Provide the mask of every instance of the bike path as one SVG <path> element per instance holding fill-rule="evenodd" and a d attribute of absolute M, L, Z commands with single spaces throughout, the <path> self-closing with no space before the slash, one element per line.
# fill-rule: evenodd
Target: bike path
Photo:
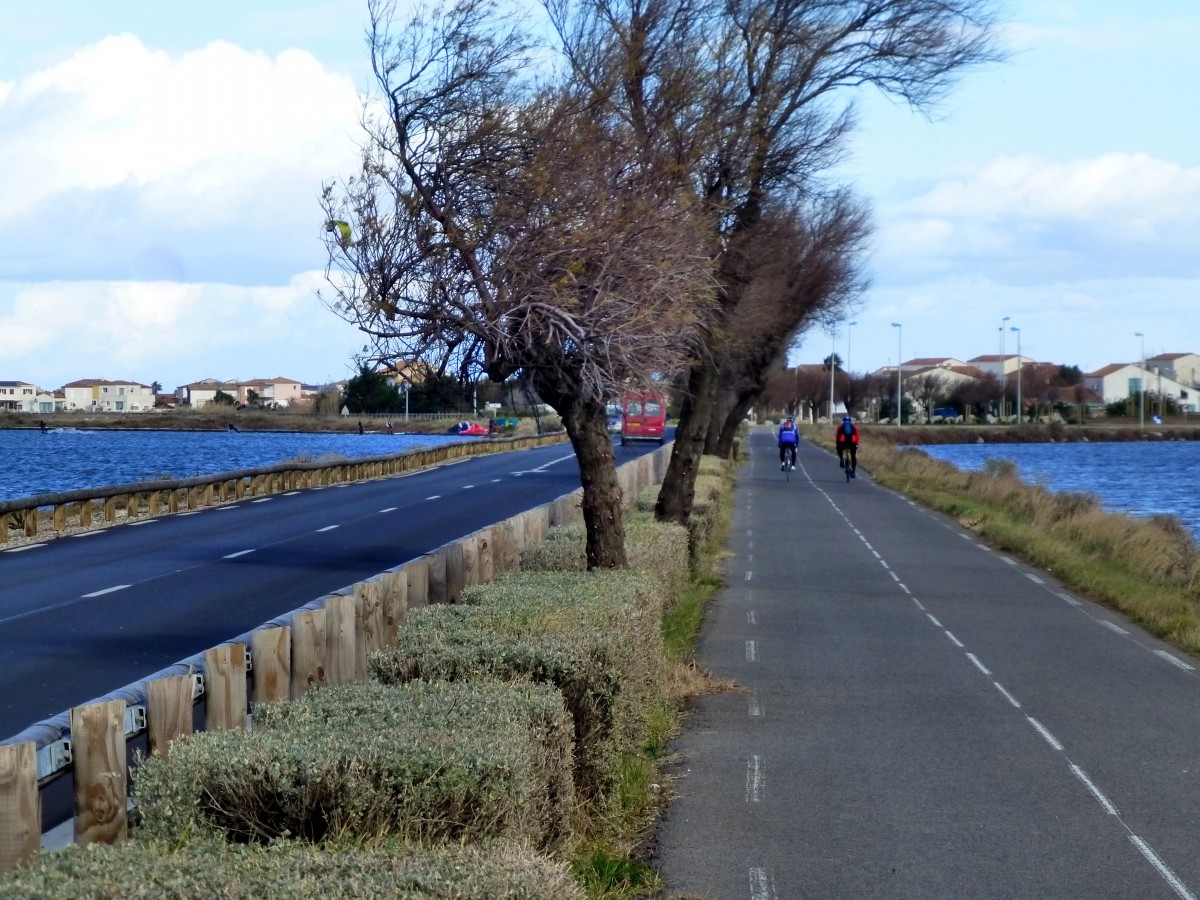
<path fill-rule="evenodd" d="M 708 613 L 699 646 L 700 664 L 743 689 L 696 700 L 680 740 L 677 791 L 660 828 L 657 860 L 672 896 L 719 898 L 858 897 L 1192 897 L 1200 884 L 1200 860 L 1193 851 L 1200 800 L 1200 686 L 1195 661 L 1151 638 L 1117 615 L 1073 596 L 1044 574 L 982 546 L 970 532 L 871 482 L 867 471 L 847 485 L 832 455 L 802 442 L 798 469 L 785 482 L 771 432 L 757 428 L 750 441 L 751 460 L 739 471 L 726 580 Z"/>

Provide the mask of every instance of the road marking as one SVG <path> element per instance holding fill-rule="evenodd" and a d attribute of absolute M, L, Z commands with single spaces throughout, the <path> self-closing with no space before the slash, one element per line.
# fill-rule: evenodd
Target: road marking
<path fill-rule="evenodd" d="M 1154 651 L 1155 655 L 1159 656 L 1177 667 L 1186 671 L 1194 671 L 1194 667 L 1164 650 L 1159 649 Z"/>
<path fill-rule="evenodd" d="M 330 525 L 332 526 L 327 526 L 316 530 L 318 533 L 327 532 L 335 529 L 341 526 L 338 525 Z"/>
<path fill-rule="evenodd" d="M 753 867 L 749 869 L 750 895 L 751 900 L 776 900 L 777 896 L 771 870 L 763 867 Z"/>
<path fill-rule="evenodd" d="M 748 698 L 748 714 L 752 717 L 758 717 L 762 716 L 762 708 L 757 693 L 752 693 Z"/>
<path fill-rule="evenodd" d="M 398 510 L 398 507 L 389 507 L 381 510 L 380 509 L 380 513 L 387 513 Z"/>
<path fill-rule="evenodd" d="M 4 551 L 6 553 L 17 553 L 40 548 L 45 546 L 45 544 L 38 543 L 40 544 L 33 544 L 9 549 Z"/>
<path fill-rule="evenodd" d="M 926 609 L 916 597 L 913 597 L 913 602 L 921 611 L 925 611 Z"/>
<path fill-rule="evenodd" d="M 226 504 L 214 507 L 215 510 L 220 511 L 224 511 L 235 510 L 239 508 L 239 504 L 235 503 Z"/>
<path fill-rule="evenodd" d="M 131 586 L 128 584 L 121 584 L 94 592 L 82 595 L 83 598 L 94 598 L 125 589 Z"/>
<path fill-rule="evenodd" d="M 1073 606 L 1078 607 L 1082 604 L 1077 600 L 1066 593 L 1058 592 L 1057 595 L 1062 599 Z"/>
<path fill-rule="evenodd" d="M 1015 566 L 1017 562 L 1011 558 L 1001 555 L 1000 558 L 1002 561 L 1010 565 Z"/>
<path fill-rule="evenodd" d="M 751 755 L 747 761 L 746 790 L 746 802 L 758 803 L 762 801 L 765 795 L 765 762 L 760 755 Z"/>
<path fill-rule="evenodd" d="M 966 655 L 971 661 L 984 675 L 989 676 L 992 674 L 976 656 L 972 653 L 968 652 Z"/>
<path fill-rule="evenodd" d="M 752 571 L 748 570 L 746 573 L 745 580 L 749 582 L 752 578 Z"/>
<path fill-rule="evenodd" d="M 1130 840 L 1171 887 L 1182 900 L 1196 900 L 1195 896 L 1187 888 L 1183 883 L 1162 861 L 1154 852 L 1146 842 L 1136 835 L 1130 834 Z"/>
<path fill-rule="evenodd" d="M 432 500 L 440 499 L 441 495 L 432 495 L 430 496 L 425 498 L 427 501 Z"/>
<path fill-rule="evenodd" d="M 249 502 L 256 504 L 270 502 L 275 498 L 270 497 L 266 497 L 252 500 Z"/>
<path fill-rule="evenodd" d="M 967 540 L 971 540 L 973 539 L 972 535 L 963 532 L 959 532 L 958 534 L 960 538 Z"/>
<path fill-rule="evenodd" d="M 749 563 L 753 563 L 753 554 L 748 554 L 747 558 L 747 562 Z"/>
<path fill-rule="evenodd" d="M 895 582 L 900 583 L 900 579 L 898 575 L 893 571 L 889 570 L 889 573 L 893 578 Z"/>
<path fill-rule="evenodd" d="M 1014 707 L 1020 709 L 1021 705 L 1012 694 L 1005 689 L 999 682 L 993 681 L 993 684 L 1010 703 Z"/>
<path fill-rule="evenodd" d="M 976 543 L 976 547 L 987 552 L 992 552 L 992 549 L 988 546 L 982 543 Z"/>
<path fill-rule="evenodd" d="M 550 461 L 540 466 L 533 469 L 512 472 L 511 474 L 519 476 L 524 474 L 543 473 L 547 467 L 564 461 L 576 458 L 573 453 Z"/>
<path fill-rule="evenodd" d="M 1045 584 L 1044 580 L 1032 573 L 1025 573 L 1027 578 L 1034 582 L 1038 584 Z"/>
<path fill-rule="evenodd" d="M 940 628 L 943 627 L 939 620 L 931 614 L 927 613 L 929 619 L 935 626 Z"/>
<path fill-rule="evenodd" d="M 747 611 L 746 615 L 747 623 L 751 625 L 756 625 L 757 623 L 756 612 L 751 610 L 752 611 Z"/>
<path fill-rule="evenodd" d="M 499 483 L 503 480 L 499 478 L 498 478 L 490 480 L 492 484 Z"/>
<path fill-rule="evenodd" d="M 146 519 L 137 521 L 124 523 L 129 527 L 135 527 L 147 525 L 154 524 L 158 521 L 155 519 Z"/>
<path fill-rule="evenodd" d="M 1099 621 L 1101 625 L 1109 629 L 1119 635 L 1128 635 L 1129 632 L 1110 621 L 1102 619 Z"/>
<path fill-rule="evenodd" d="M 283 496 L 295 496 L 300 494 L 302 492 L 298 491 L 291 491 L 283 493 Z"/>
<path fill-rule="evenodd" d="M 890 568 L 886 562 L 881 557 L 880 559 L 881 565 L 886 569 L 890 571 Z"/>
<path fill-rule="evenodd" d="M 910 590 L 907 587 L 904 583 L 898 581 L 898 585 L 903 592 L 907 594 L 911 594 Z"/>
<path fill-rule="evenodd" d="M 1112 803 L 1088 777 L 1078 765 L 1073 763 L 1069 766 L 1072 772 L 1085 786 L 1088 790 L 1109 815 L 1117 816 L 1118 812 L 1116 808 Z"/>
<path fill-rule="evenodd" d="M 757 641 L 753 640 L 747 640 L 745 643 L 745 648 L 746 660 L 749 662 L 758 662 L 758 652 Z"/>
<path fill-rule="evenodd" d="M 232 559 L 236 558 L 255 552 L 255 549 L 246 549 L 248 550 L 239 551 L 234 553 L 228 554 L 222 557 L 224 559 Z"/>
<path fill-rule="evenodd" d="M 871 551 L 874 556 L 878 559 L 882 559 L 882 556 L 876 551 L 872 549 Z"/>
<path fill-rule="evenodd" d="M 94 536 L 102 532 L 99 530 L 95 530 L 78 533 L 70 536 L 76 538 L 82 538 Z"/>
<path fill-rule="evenodd" d="M 1036 719 L 1027 715 L 1027 719 L 1030 723 L 1049 744 L 1056 750 L 1061 752 L 1064 746 Z"/>
<path fill-rule="evenodd" d="M 872 545 L 864 538 L 863 539 L 864 545 L 865 545 L 867 549 L 872 550 L 874 553 L 874 549 Z"/>
<path fill-rule="evenodd" d="M 964 648 L 964 646 L 956 637 L 953 633 L 948 630 L 943 631 L 949 639 L 959 648 Z"/>
<path fill-rule="evenodd" d="M 468 484 L 470 485 L 464 485 L 460 488 L 463 490 L 472 489 L 476 486 L 472 484 Z"/>

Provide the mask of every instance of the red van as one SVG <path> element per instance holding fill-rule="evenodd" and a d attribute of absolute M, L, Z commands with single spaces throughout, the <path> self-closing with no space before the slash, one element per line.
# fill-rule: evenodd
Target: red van
<path fill-rule="evenodd" d="M 632 440 L 653 440 L 663 444 L 664 440 L 667 407 L 665 397 L 658 392 L 629 392 L 624 395 L 622 406 L 622 445 Z"/>

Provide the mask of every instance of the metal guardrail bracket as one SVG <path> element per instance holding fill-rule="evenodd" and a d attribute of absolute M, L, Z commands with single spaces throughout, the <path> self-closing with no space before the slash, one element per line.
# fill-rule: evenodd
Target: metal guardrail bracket
<path fill-rule="evenodd" d="M 125 713 L 124 728 L 126 737 L 131 737 L 146 731 L 147 727 L 147 710 L 145 705 L 134 705 L 127 707 Z"/>
<path fill-rule="evenodd" d="M 193 681 L 193 701 L 200 699 L 204 695 L 206 690 L 204 677 L 203 673 L 193 672 L 191 676 Z"/>
<path fill-rule="evenodd" d="M 37 776 L 39 781 L 46 779 L 69 767 L 72 763 L 73 757 L 71 742 L 69 738 L 62 738 L 37 750 Z"/>

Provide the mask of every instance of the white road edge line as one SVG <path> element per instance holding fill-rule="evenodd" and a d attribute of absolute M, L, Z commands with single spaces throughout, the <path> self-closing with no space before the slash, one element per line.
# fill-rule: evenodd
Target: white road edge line
<path fill-rule="evenodd" d="M 1044 580 L 1032 573 L 1026 573 L 1026 577 L 1032 581 L 1038 584 L 1045 584 Z"/>
<path fill-rule="evenodd" d="M 387 513 L 398 510 L 398 507 L 389 507 L 381 510 L 380 509 L 380 513 Z"/>
<path fill-rule="evenodd" d="M 135 527 L 152 524 L 154 524 L 158 521 L 155 519 L 145 519 L 126 523 L 125 523 L 127 527 Z"/>
<path fill-rule="evenodd" d="M 1196 900 L 1196 898 L 1183 883 L 1155 853 L 1147 843 L 1135 834 L 1129 835 L 1131 841 L 1147 860 L 1167 882 L 1182 900 Z"/>
<path fill-rule="evenodd" d="M 1030 723 L 1049 744 L 1056 750 L 1061 752 L 1064 749 L 1062 744 L 1055 738 L 1051 732 L 1036 719 L 1027 715 L 1027 719 Z"/>
<path fill-rule="evenodd" d="M 94 530 L 92 531 L 86 531 L 71 535 L 71 537 L 76 538 L 82 538 L 94 536 L 102 532 L 99 530 Z"/>
<path fill-rule="evenodd" d="M 1118 816 L 1118 812 L 1116 808 L 1112 803 L 1088 777 L 1078 765 L 1073 763 L 1069 765 L 1072 772 L 1085 786 L 1088 790 L 1109 815 Z"/>
<path fill-rule="evenodd" d="M 1164 650 L 1159 649 L 1154 651 L 1155 655 L 1169 662 L 1179 668 L 1186 671 L 1194 671 L 1194 667 Z"/>
<path fill-rule="evenodd" d="M 441 495 L 432 495 L 430 496 L 425 498 L 427 501 L 432 500 L 440 499 Z"/>
<path fill-rule="evenodd" d="M 1100 624 L 1119 635 L 1128 635 L 1129 632 L 1112 622 L 1101 618 Z"/>
<path fill-rule="evenodd" d="M 327 532 L 335 529 L 341 526 L 334 524 L 336 525 L 327 526 L 316 530 L 317 533 Z"/>
<path fill-rule="evenodd" d="M 105 589 L 82 595 L 82 598 L 94 598 L 129 588 L 132 585 L 126 584 L 120 584 Z"/>
<path fill-rule="evenodd" d="M 4 551 L 6 553 L 17 553 L 40 548 L 46 546 L 44 543 L 38 543 L 9 549 Z"/>
<path fill-rule="evenodd" d="M 221 558 L 226 559 L 232 559 L 236 558 L 255 552 L 255 549 L 249 549 L 225 555 Z"/>

